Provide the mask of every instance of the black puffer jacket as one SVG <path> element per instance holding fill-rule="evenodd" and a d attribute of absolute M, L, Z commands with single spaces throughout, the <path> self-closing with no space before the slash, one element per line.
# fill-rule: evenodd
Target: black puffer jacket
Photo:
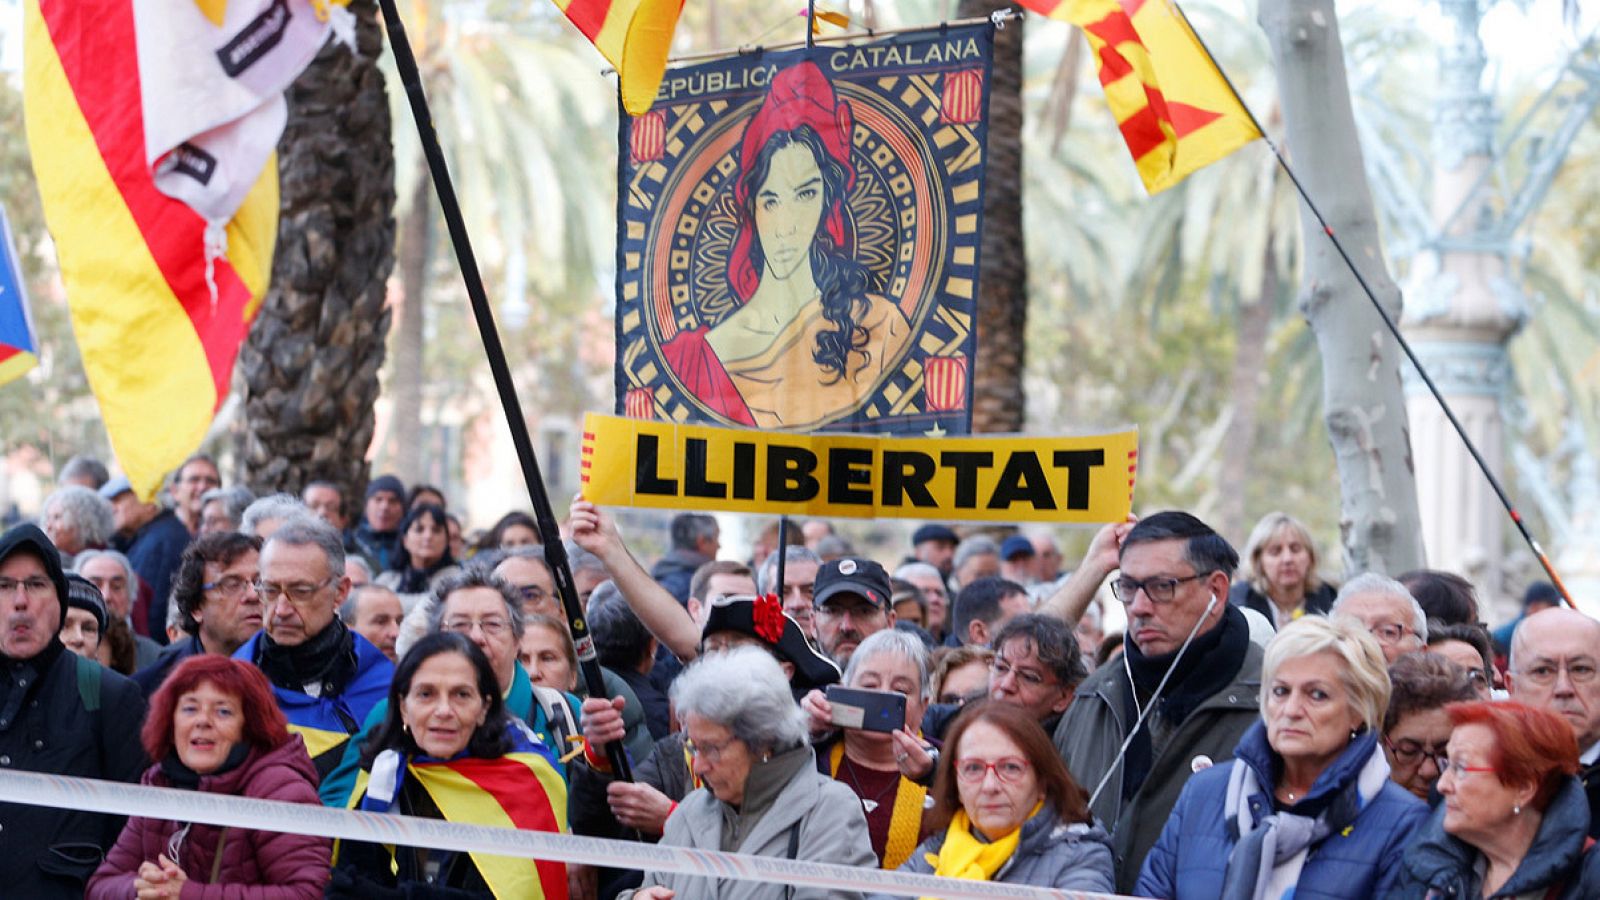
<path fill-rule="evenodd" d="M 0 770 L 18 770 L 136 783 L 147 764 L 138 736 L 146 707 L 141 693 L 131 680 L 67 651 L 57 638 L 31 659 L 15 659 L 0 654 Z M 124 818 L 65 809 L 0 802 L 0 895 L 38 900 L 82 897 L 87 881 L 122 829 Z M 64 602 L 65 585 L 55 548 L 37 527 L 19 526 L 0 538 L 0 562 L 20 551 L 42 559 Z"/>

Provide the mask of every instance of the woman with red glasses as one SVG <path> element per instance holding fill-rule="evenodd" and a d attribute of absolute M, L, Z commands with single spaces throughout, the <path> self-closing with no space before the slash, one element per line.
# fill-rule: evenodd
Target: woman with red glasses
<path fill-rule="evenodd" d="M 1071 890 L 1108 893 L 1114 890 L 1113 860 L 1109 836 L 1089 815 L 1086 792 L 1073 780 L 1043 729 L 1033 717 L 1016 706 L 984 700 L 968 704 L 949 729 L 933 789 L 935 831 L 901 867 L 901 871 L 973 880 Z"/>
<path fill-rule="evenodd" d="M 1600 855 L 1589 851 L 1590 808 L 1582 785 L 1575 775 L 1579 767 L 1578 745 L 1570 724 L 1554 713 L 1512 702 L 1455 703 L 1445 707 L 1454 726 L 1448 744 L 1448 760 L 1437 786 L 1444 798 L 1404 855 L 1401 875 L 1389 898 L 1535 898 L 1559 900 L 1600 897 Z"/>

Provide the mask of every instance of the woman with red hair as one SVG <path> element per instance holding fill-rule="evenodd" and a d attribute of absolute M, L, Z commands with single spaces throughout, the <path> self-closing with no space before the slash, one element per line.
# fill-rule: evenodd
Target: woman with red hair
<path fill-rule="evenodd" d="M 734 189 L 738 226 L 728 263 L 728 283 L 740 306 L 713 327 L 682 331 L 663 347 L 664 357 L 688 389 L 719 414 L 738 424 L 766 428 L 813 428 L 842 416 L 864 400 L 910 340 L 910 326 L 900 306 L 878 293 L 872 271 L 854 259 L 854 237 L 846 203 L 857 176 L 850 154 L 855 120 L 849 103 L 836 98 L 833 86 L 815 63 L 805 60 L 775 75 L 767 96 L 746 127 L 739 151 L 740 174 Z"/>
<path fill-rule="evenodd" d="M 142 777 L 146 785 L 317 805 L 317 774 L 300 736 L 290 733 L 265 677 L 254 666 L 219 654 L 194 656 L 180 663 L 153 697 L 141 737 L 149 757 L 157 762 Z M 92 900 L 228 897 L 232 900 L 286 900 L 321 897 L 329 874 L 331 842 L 324 838 L 132 817 L 91 881 L 86 896 Z"/>
<path fill-rule="evenodd" d="M 1444 799 L 1407 850 L 1392 898 L 1539 898 L 1543 900 L 1572 900 L 1600 897 L 1600 855 L 1588 851 L 1589 804 L 1577 777 L 1579 751 L 1572 728 L 1563 718 L 1545 710 L 1511 702 L 1451 703 L 1446 709 L 1454 725 L 1448 745 L 1448 760 L 1437 786 Z"/>

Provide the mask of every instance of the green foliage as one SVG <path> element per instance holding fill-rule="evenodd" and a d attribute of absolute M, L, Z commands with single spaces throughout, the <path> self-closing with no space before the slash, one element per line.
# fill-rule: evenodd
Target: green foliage
<path fill-rule="evenodd" d="M 110 460 L 109 449 L 97 407 L 90 392 L 55 269 L 54 249 L 47 236 L 24 127 L 20 79 L 0 73 L 0 201 L 11 223 L 30 303 L 30 310 L 40 350 L 38 367 L 0 389 L 0 449 L 12 451 L 28 445 L 38 450 L 53 469 L 75 453 L 88 452 Z"/>

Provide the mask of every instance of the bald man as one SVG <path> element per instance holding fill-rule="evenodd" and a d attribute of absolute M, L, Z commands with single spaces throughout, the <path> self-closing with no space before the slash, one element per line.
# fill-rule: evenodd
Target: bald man
<path fill-rule="evenodd" d="M 1580 748 L 1581 774 L 1589 797 L 1591 812 L 1590 837 L 1600 836 L 1600 622 L 1574 609 L 1552 608 L 1530 615 L 1521 622 L 1512 637 L 1508 686 L 1513 700 L 1552 711 L 1566 719 L 1573 727 Z"/>

